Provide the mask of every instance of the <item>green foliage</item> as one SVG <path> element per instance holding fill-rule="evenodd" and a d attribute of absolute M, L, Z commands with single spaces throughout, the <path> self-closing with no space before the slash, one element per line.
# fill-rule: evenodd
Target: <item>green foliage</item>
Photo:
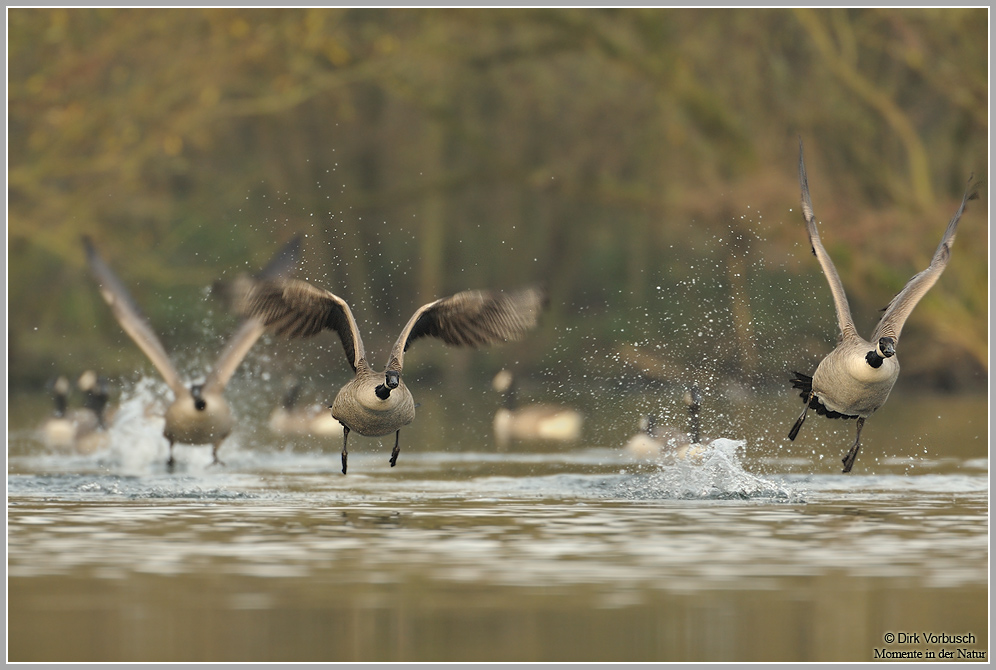
<path fill-rule="evenodd" d="M 876 269 L 880 261 L 907 278 L 929 257 L 971 171 L 983 171 L 987 158 L 988 63 L 986 9 L 749 10 L 583 9 L 14 9 L 8 10 L 8 282 L 10 384 L 35 384 L 61 366 L 125 371 L 141 360 L 106 342 L 121 337 L 86 272 L 79 236 L 91 234 L 161 333 L 170 332 L 178 348 L 193 341 L 210 306 L 201 289 L 222 276 L 256 268 L 293 233 L 307 234 L 301 275 L 350 299 L 362 323 L 394 333 L 420 302 L 463 288 L 545 282 L 552 295 L 546 330 L 523 350 L 523 365 L 550 365 L 550 350 L 561 352 L 558 364 L 579 367 L 591 358 L 571 351 L 618 352 L 620 336 L 651 342 L 655 325 L 692 322 L 708 303 L 729 333 L 761 343 L 759 370 L 742 351 L 719 355 L 724 375 L 775 378 L 789 365 L 805 366 L 834 336 L 829 293 L 808 250 L 798 206 L 796 138 L 805 138 L 815 207 L 856 309 L 888 298 L 897 281 Z M 985 203 L 972 203 L 959 234 L 952 265 L 935 290 L 958 299 L 925 301 L 915 325 L 986 366 Z M 728 275 L 731 230 L 752 241 L 737 271 Z M 667 354 L 688 366 L 715 353 L 689 342 L 686 351 L 671 345 Z M 423 356 L 428 367 L 444 359 L 434 347 Z"/>

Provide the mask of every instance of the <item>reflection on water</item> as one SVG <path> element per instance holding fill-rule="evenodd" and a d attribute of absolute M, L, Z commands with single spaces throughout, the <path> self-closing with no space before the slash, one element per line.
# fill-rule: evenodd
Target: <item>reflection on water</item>
<path fill-rule="evenodd" d="M 614 442 L 497 453 L 489 442 L 474 449 L 428 449 L 416 430 L 395 469 L 387 466 L 390 445 L 375 440 L 357 441 L 348 477 L 338 471 L 337 445 L 275 443 L 258 433 L 235 434 L 221 453 L 228 466 L 211 468 L 209 448 L 180 447 L 178 473 L 166 473 L 161 425 L 126 404 L 116 418 L 107 451 L 85 457 L 45 453 L 27 430 L 9 434 L 8 485 L 8 650 L 10 661 L 730 661 L 873 661 L 874 649 L 908 649 L 883 642 L 887 632 L 914 631 L 975 635 L 974 650 L 988 650 L 988 459 L 983 455 L 909 459 L 911 454 L 867 460 L 848 477 L 800 451 L 756 453 L 759 439 L 720 440 L 715 450 L 698 460 L 635 461 L 620 449 L 628 432 Z"/>

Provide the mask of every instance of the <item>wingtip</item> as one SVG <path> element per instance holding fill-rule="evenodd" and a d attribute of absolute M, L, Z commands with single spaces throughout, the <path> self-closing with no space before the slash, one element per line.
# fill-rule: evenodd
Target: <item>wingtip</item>
<path fill-rule="evenodd" d="M 296 270 L 299 260 L 302 235 L 298 234 L 291 238 L 256 275 L 256 279 L 269 279 L 289 276 Z"/>
<path fill-rule="evenodd" d="M 983 179 L 976 180 L 974 171 L 968 177 L 963 197 L 963 202 L 967 203 L 968 201 L 975 200 L 980 198 L 980 191 L 984 183 Z"/>
<path fill-rule="evenodd" d="M 550 301 L 549 293 L 545 286 L 541 285 L 534 285 L 527 288 L 526 291 L 534 298 L 538 311 L 544 311 L 549 307 Z"/>

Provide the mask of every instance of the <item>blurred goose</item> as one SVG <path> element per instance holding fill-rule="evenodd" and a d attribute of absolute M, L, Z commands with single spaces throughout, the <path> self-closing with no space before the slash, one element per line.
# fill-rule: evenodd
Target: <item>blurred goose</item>
<path fill-rule="evenodd" d="M 77 381 L 77 386 L 84 394 L 84 408 L 92 413 L 98 428 L 107 429 L 107 424 L 113 412 L 108 410 L 109 392 L 106 379 L 98 375 L 92 370 L 86 370 Z"/>
<path fill-rule="evenodd" d="M 186 386 L 156 335 L 140 312 L 122 283 L 100 256 L 89 238 L 84 236 L 83 242 L 91 269 L 100 287 L 100 291 L 122 328 L 152 362 L 174 394 L 174 399 L 165 412 L 164 435 L 169 442 L 168 466 L 171 470 L 174 464 L 173 449 L 176 442 L 193 445 L 212 444 L 212 464 L 221 464 L 217 452 L 223 440 L 230 434 L 234 423 L 230 408 L 223 395 L 227 383 L 245 356 L 265 329 L 258 319 L 244 319 L 227 343 L 204 381 Z M 296 264 L 300 240 L 295 238 L 281 250 L 261 273 L 260 277 L 278 276 L 292 270 Z"/>
<path fill-rule="evenodd" d="M 58 376 L 52 387 L 54 408 L 53 413 L 42 425 L 41 430 L 42 439 L 49 448 L 62 450 L 71 449 L 75 441 L 76 427 L 74 422 L 67 415 L 70 384 L 66 376 Z"/>
<path fill-rule="evenodd" d="M 72 451 L 84 454 L 90 454 L 107 446 L 108 442 L 103 413 L 104 406 L 92 400 L 88 394 L 83 408 L 68 410 L 68 400 L 71 386 L 66 376 L 60 376 L 53 385 L 53 393 L 54 409 L 53 414 L 42 426 L 42 439 L 48 448 L 63 451 Z M 84 372 L 83 383 L 88 384 L 91 378 Z M 92 378 L 96 384 L 97 378 L 94 374 Z"/>
<path fill-rule="evenodd" d="M 701 395 L 697 384 L 693 384 L 683 395 L 683 401 L 688 409 L 689 419 L 689 432 L 682 431 L 672 426 L 657 424 L 654 416 L 648 416 L 641 420 L 640 431 L 631 437 L 625 445 L 625 450 L 633 456 L 643 459 L 653 459 L 664 454 L 672 454 L 679 459 L 693 458 L 703 454 L 707 445 L 712 442 L 713 438 L 700 436 L 700 422 L 698 412 L 701 405 Z"/>
<path fill-rule="evenodd" d="M 820 264 L 832 292 L 840 334 L 837 346 L 820 362 L 812 377 L 795 371 L 791 384 L 798 389 L 805 406 L 789 433 L 790 441 L 795 439 L 810 409 L 827 418 L 857 418 L 856 438 L 842 460 L 844 473 L 851 471 L 861 445 L 860 438 L 865 420 L 885 403 L 898 377 L 900 368 L 895 352 L 903 325 L 918 302 L 936 282 L 948 263 L 958 224 L 968 201 L 978 196 L 971 183 L 964 194 L 960 206 L 949 222 L 930 264 L 925 270 L 915 275 L 887 306 L 869 341 L 862 338 L 856 331 L 843 286 L 833 263 L 821 242 L 813 210 L 800 140 L 799 169 L 802 209 L 812 250 Z"/>
<path fill-rule="evenodd" d="M 298 402 L 302 387 L 301 381 L 293 380 L 288 386 L 279 406 L 274 409 L 269 416 L 268 425 L 271 431 L 279 435 L 319 435 L 324 436 L 341 435 L 343 431 L 342 425 L 321 405 L 299 406 Z"/>
<path fill-rule="evenodd" d="M 278 334 L 292 338 L 313 336 L 325 330 L 335 331 L 341 340 L 347 360 L 355 375 L 338 393 L 331 407 L 331 415 L 343 425 L 342 472 L 347 472 L 347 442 L 351 430 L 365 436 L 378 437 L 395 433 L 395 443 L 389 462 L 393 468 L 398 458 L 400 429 L 414 421 L 415 403 L 401 376 L 405 353 L 414 342 L 423 337 L 436 337 L 454 346 L 477 346 L 518 339 L 536 325 L 543 301 L 542 293 L 532 288 L 512 293 L 468 291 L 430 302 L 415 311 L 393 346 L 384 372 L 377 372 L 369 364 L 353 314 L 344 299 L 301 280 L 280 279 L 257 283 L 247 297 L 243 312 L 260 318 Z"/>
<path fill-rule="evenodd" d="M 576 441 L 580 438 L 583 421 L 582 414 L 573 408 L 550 404 L 530 404 L 520 406 L 517 402 L 517 391 L 514 378 L 509 370 L 501 370 L 494 376 L 492 384 L 493 388 L 503 395 L 503 406 L 497 410 L 493 422 L 493 428 L 498 449 L 505 449 L 513 439 L 526 440 L 546 440 L 568 442 Z"/>

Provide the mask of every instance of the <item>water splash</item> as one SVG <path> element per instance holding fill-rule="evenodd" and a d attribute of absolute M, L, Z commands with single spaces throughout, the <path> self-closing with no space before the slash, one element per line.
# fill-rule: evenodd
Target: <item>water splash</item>
<path fill-rule="evenodd" d="M 784 485 L 755 475 L 746 471 L 741 463 L 741 455 L 746 445 L 745 441 L 722 438 L 717 438 L 708 444 L 680 455 L 675 452 L 664 453 L 651 466 L 657 469 L 646 477 L 636 478 L 626 485 L 627 497 L 640 498 L 716 499 L 777 499 L 798 502 L 802 494 Z"/>
<path fill-rule="evenodd" d="M 98 466 L 122 475 L 140 476 L 165 472 L 168 453 L 168 442 L 163 434 L 165 410 L 173 395 L 162 380 L 154 377 L 142 377 L 132 387 L 123 389 L 120 402 L 109 428 L 109 448 L 98 456 Z M 186 472 L 201 472 L 212 463 L 210 446 L 176 444 L 174 450 L 178 470 Z M 228 438 L 223 446 L 229 451 L 232 439 Z"/>
<path fill-rule="evenodd" d="M 120 402 L 109 428 L 110 442 L 109 450 L 101 459 L 115 464 L 115 469 L 128 474 L 143 474 L 148 472 L 150 463 L 154 460 L 166 461 L 166 442 L 163 436 L 165 402 L 163 398 L 166 392 L 165 384 L 153 378 L 141 378 L 132 388 L 123 390 Z"/>

